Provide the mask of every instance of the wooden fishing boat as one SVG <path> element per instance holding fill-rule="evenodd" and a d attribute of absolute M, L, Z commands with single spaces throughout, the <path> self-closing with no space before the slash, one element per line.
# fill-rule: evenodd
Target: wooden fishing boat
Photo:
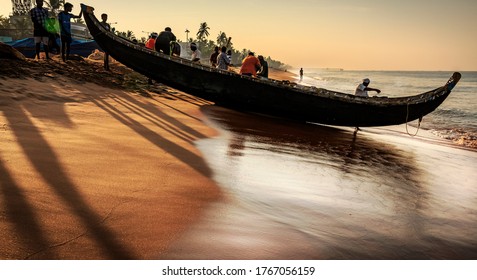
<path fill-rule="evenodd" d="M 330 125 L 360 127 L 396 125 L 419 119 L 435 110 L 447 97 L 458 82 L 461 76 L 459 72 L 454 73 L 447 83 L 433 90 L 414 96 L 393 98 L 379 97 L 361 97 L 314 87 L 306 87 L 292 83 L 274 80 L 262 80 L 233 73 L 198 64 L 182 58 L 162 54 L 135 44 L 104 29 L 94 14 L 94 8 L 82 4 L 84 18 L 91 34 L 99 45 L 115 59 L 130 68 L 150 78 L 169 86 L 207 100 L 214 102 L 218 105 L 244 110 L 310 122 Z"/>

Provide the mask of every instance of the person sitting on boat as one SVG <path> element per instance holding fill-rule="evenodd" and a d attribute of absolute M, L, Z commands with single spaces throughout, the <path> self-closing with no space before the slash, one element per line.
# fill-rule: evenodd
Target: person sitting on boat
<path fill-rule="evenodd" d="M 368 91 L 375 91 L 379 94 L 381 91 L 381 90 L 373 88 L 368 87 L 368 86 L 370 83 L 370 79 L 366 78 L 364 78 L 362 83 L 358 85 L 355 91 L 355 95 L 358 96 L 364 97 L 368 97 Z"/>
<path fill-rule="evenodd" d="M 254 53 L 250 51 L 247 57 L 242 61 L 242 65 L 239 72 L 241 75 L 252 76 L 256 76 L 257 74 L 257 70 L 261 68 L 261 66 L 260 62 L 257 57 L 255 57 Z"/>
<path fill-rule="evenodd" d="M 160 32 L 155 41 L 155 50 L 159 52 L 161 50 L 164 54 L 169 55 L 171 54 L 171 42 L 175 42 L 176 41 L 176 37 L 172 32 L 171 28 L 170 27 L 166 27 L 164 31 Z"/>
<path fill-rule="evenodd" d="M 158 35 L 156 32 L 152 32 L 150 36 L 145 45 L 146 48 L 154 50 L 155 48 L 155 41 Z"/>
<path fill-rule="evenodd" d="M 191 43 L 190 47 L 192 51 L 191 61 L 199 63 L 201 58 L 201 54 L 200 50 L 198 50 L 196 43 Z"/>
<path fill-rule="evenodd" d="M 227 54 L 226 53 L 227 50 L 225 46 L 224 45 L 221 49 L 221 51 L 218 56 L 217 59 L 217 68 L 223 70 L 228 70 L 228 66 L 230 65 L 230 61 Z"/>
<path fill-rule="evenodd" d="M 268 79 L 268 65 L 267 61 L 265 61 L 263 56 L 261 55 L 259 55 L 258 58 L 261 65 L 261 68 L 258 70 L 257 75 L 257 76 L 261 78 Z"/>

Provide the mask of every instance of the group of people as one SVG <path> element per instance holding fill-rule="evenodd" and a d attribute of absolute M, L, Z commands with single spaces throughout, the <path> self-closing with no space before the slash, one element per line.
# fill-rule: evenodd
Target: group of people
<path fill-rule="evenodd" d="M 258 77 L 261 78 L 268 78 L 268 64 L 266 60 L 260 54 L 257 58 L 253 52 L 249 52 L 247 57 L 244 58 L 239 72 L 241 75 Z M 219 51 L 219 47 L 215 47 L 215 49 L 210 58 L 210 62 L 211 66 L 223 70 L 228 70 L 228 66 L 232 66 L 232 61 L 231 57 L 232 53 L 231 50 L 227 50 L 224 45 Z"/>
<path fill-rule="evenodd" d="M 50 18 L 48 9 L 44 8 L 44 0 L 36 0 L 36 6 L 30 10 L 30 16 L 33 23 L 34 30 L 35 54 L 35 58 L 40 59 L 41 44 L 43 47 L 45 54 L 45 58 L 50 60 L 50 40 L 52 32 L 57 32 L 54 28 L 50 31 Z M 71 23 L 71 19 L 81 18 L 82 12 L 81 10 L 79 15 L 71 14 L 73 7 L 71 3 L 68 2 L 64 4 L 64 10 L 59 13 L 57 19 L 59 24 L 59 28 L 61 44 L 61 57 L 64 62 L 70 59 L 70 49 L 72 41 Z M 102 20 L 101 24 L 108 32 L 111 28 L 107 22 L 108 16 L 106 13 L 101 15 Z M 104 66 L 106 70 L 109 70 L 109 55 L 105 52 L 104 59 Z"/>
<path fill-rule="evenodd" d="M 225 46 L 221 46 L 220 50 L 218 46 L 216 46 L 213 53 L 211 55 L 209 60 L 212 67 L 223 70 L 228 70 L 228 66 L 232 66 L 232 61 L 231 54 L 232 56 L 231 50 L 226 51 L 228 50 Z"/>
<path fill-rule="evenodd" d="M 267 61 L 262 57 L 264 56 L 259 55 L 257 59 L 257 56 L 256 58 L 254 52 L 250 51 L 248 54 L 248 56 L 243 59 L 239 74 L 240 73 L 241 75 L 257 77 L 261 78 L 268 79 L 268 65 Z"/>
<path fill-rule="evenodd" d="M 145 44 L 146 48 L 155 50 L 163 53 L 167 55 L 175 54 L 174 49 L 174 44 L 176 40 L 176 36 L 172 32 L 171 27 L 166 27 L 165 30 L 159 33 L 152 32 Z M 240 69 L 240 74 L 250 76 L 254 76 L 262 78 L 268 78 L 268 64 L 262 55 L 255 57 L 254 52 L 249 52 L 248 56 L 242 61 L 242 65 Z M 232 65 L 232 52 L 223 45 L 220 49 L 217 45 L 211 55 L 209 60 L 212 67 L 223 70 L 228 70 L 228 67 Z M 201 57 L 201 53 L 196 43 L 192 42 L 190 45 L 191 55 L 191 61 L 194 62 L 200 63 Z"/>
<path fill-rule="evenodd" d="M 36 0 L 36 6 L 30 10 L 30 16 L 33 23 L 34 31 L 35 53 L 35 58 L 40 58 L 41 43 L 43 46 L 46 59 L 50 59 L 49 55 L 50 49 L 49 47 L 50 43 L 51 32 L 57 32 L 54 30 L 49 30 L 49 24 L 50 18 L 48 9 L 43 7 L 44 1 L 42 0 Z M 58 20 L 60 29 L 61 51 L 61 56 L 63 61 L 69 60 L 70 50 L 70 46 L 72 41 L 71 28 L 71 19 L 82 17 L 82 11 L 78 16 L 71 14 L 73 7 L 72 3 L 64 3 L 64 10 L 58 14 Z"/>

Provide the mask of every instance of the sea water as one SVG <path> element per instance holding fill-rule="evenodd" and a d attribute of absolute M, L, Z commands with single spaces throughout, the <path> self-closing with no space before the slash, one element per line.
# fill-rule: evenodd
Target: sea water
<path fill-rule="evenodd" d="M 353 94 L 357 85 L 365 78 L 369 78 L 371 82 L 370 87 L 377 88 L 382 91 L 378 96 L 396 97 L 417 95 L 444 85 L 454 72 L 445 71 L 352 71 L 337 69 L 317 69 L 304 69 L 304 75 L 303 84 L 336 91 Z M 424 117 L 420 127 L 428 130 L 441 137 L 466 146 L 477 147 L 477 72 L 461 72 L 462 77 L 457 86 L 443 104 L 430 114 Z M 370 96 L 374 96 L 377 92 L 370 92 Z M 298 74 L 299 70 L 291 70 Z"/>

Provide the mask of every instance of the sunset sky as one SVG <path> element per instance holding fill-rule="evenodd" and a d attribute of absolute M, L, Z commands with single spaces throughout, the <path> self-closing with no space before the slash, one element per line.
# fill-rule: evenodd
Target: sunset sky
<path fill-rule="evenodd" d="M 189 37 L 195 37 L 201 22 L 206 22 L 210 28 L 210 39 L 215 41 L 221 30 L 231 37 L 236 50 L 246 48 L 296 67 L 341 68 L 352 70 L 477 70 L 477 0 L 318 0 L 270 0 L 212 1 L 208 0 L 194 1 L 154 1 L 150 0 L 80 1 L 72 0 L 74 14 L 79 14 L 79 4 L 83 2 L 95 8 L 97 16 L 104 12 L 109 14 L 109 20 L 118 31 L 132 30 L 137 37 L 146 37 L 149 32 L 162 30 L 169 25 L 177 37 L 184 41 L 186 37 L 185 30 L 190 30 Z M 0 0 L 0 15 L 7 15 L 11 13 L 11 0 Z"/>

